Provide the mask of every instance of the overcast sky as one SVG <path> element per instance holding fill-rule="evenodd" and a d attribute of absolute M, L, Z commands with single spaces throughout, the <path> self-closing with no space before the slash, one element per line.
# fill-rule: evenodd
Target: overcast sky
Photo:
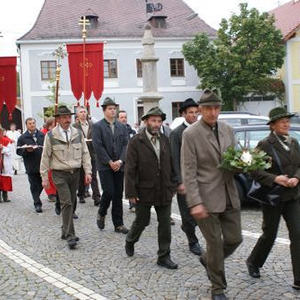
<path fill-rule="evenodd" d="M 33 25 L 44 2 L 44 0 L 9 0 L 7 1 L 1 0 L 0 19 L 0 32 L 2 32 L 0 39 L 0 56 L 8 56 L 17 54 L 16 50 L 15 41 L 29 30 Z M 243 0 L 184 0 L 204 21 L 216 29 L 217 29 L 221 19 L 230 17 L 233 12 L 238 12 L 238 5 Z M 288 0 L 249 0 L 247 1 L 243 1 L 248 3 L 250 7 L 255 7 L 261 11 L 268 11 L 276 7 L 280 4 L 288 3 Z M 153 2 L 159 2 L 159 0 L 153 0 Z"/>

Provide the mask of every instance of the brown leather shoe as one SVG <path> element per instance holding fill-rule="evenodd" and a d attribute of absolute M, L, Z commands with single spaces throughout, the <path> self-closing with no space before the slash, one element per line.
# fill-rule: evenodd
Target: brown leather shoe
<path fill-rule="evenodd" d="M 119 226 L 115 228 L 115 232 L 120 233 L 127 234 L 129 231 L 124 225 L 120 225 L 122 226 Z"/>

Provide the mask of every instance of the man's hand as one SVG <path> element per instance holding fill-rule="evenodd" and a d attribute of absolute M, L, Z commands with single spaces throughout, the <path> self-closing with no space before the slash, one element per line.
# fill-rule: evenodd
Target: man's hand
<path fill-rule="evenodd" d="M 92 176 L 90 174 L 86 174 L 88 175 L 85 175 L 85 184 L 88 185 L 92 182 Z"/>
<path fill-rule="evenodd" d="M 185 193 L 185 188 L 184 184 L 180 183 L 182 184 L 180 184 L 177 186 L 177 190 L 178 194 L 184 195 L 186 192 Z"/>
<path fill-rule="evenodd" d="M 42 181 L 42 185 L 44 189 L 49 189 L 50 188 L 50 184 L 48 179 L 43 179 Z"/>
<path fill-rule="evenodd" d="M 132 197 L 134 198 L 129 198 L 129 202 L 133 204 L 138 204 L 136 203 L 140 200 L 136 197 Z"/>
<path fill-rule="evenodd" d="M 298 185 L 299 181 L 299 179 L 297 178 L 290 178 L 288 181 L 288 186 L 292 188 L 296 187 Z"/>
<path fill-rule="evenodd" d="M 117 166 L 116 162 L 110 161 L 109 164 L 111 168 L 114 172 L 118 171 L 118 164 Z"/>
<path fill-rule="evenodd" d="M 120 167 L 121 169 L 122 164 L 119 159 L 118 161 L 116 161 L 114 162 L 116 167 L 115 173 L 117 171 L 119 171 Z"/>
<path fill-rule="evenodd" d="M 276 183 L 280 185 L 285 187 L 289 187 L 289 183 L 288 185 L 289 179 L 287 175 L 279 175 L 278 177 L 277 175 L 274 181 Z"/>
<path fill-rule="evenodd" d="M 200 204 L 195 206 L 190 209 L 190 213 L 193 218 L 197 220 L 203 219 L 208 217 L 208 213 L 207 210 L 204 205 Z"/>

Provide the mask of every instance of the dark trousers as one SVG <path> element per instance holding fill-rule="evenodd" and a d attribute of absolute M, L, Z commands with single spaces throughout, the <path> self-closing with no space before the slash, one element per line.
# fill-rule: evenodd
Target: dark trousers
<path fill-rule="evenodd" d="M 177 200 L 180 213 L 182 221 L 181 229 L 184 231 L 187 237 L 189 244 L 192 245 L 198 242 L 198 240 L 195 233 L 195 229 L 197 225 L 196 221 L 194 219 L 190 214 L 189 209 L 186 202 L 186 198 L 185 195 L 177 194 Z"/>
<path fill-rule="evenodd" d="M 212 286 L 212 294 L 218 294 L 223 293 L 223 291 L 227 286 L 224 267 L 224 259 L 233 253 L 235 249 L 242 243 L 240 209 L 229 209 L 222 213 L 210 213 L 209 217 L 197 221 L 201 231 L 206 241 L 207 248 L 207 252 L 203 255 L 203 259 L 206 261 Z"/>
<path fill-rule="evenodd" d="M 94 199 L 101 196 L 99 189 L 98 181 L 97 178 L 97 174 L 96 161 L 93 159 L 91 159 L 92 169 L 92 179 L 91 186 L 93 194 L 92 197 Z M 78 190 L 78 197 L 84 197 L 85 193 L 85 187 L 86 189 L 85 182 L 85 175 L 84 170 L 82 167 L 80 170 L 80 176 Z"/>
<path fill-rule="evenodd" d="M 157 253 L 159 258 L 167 257 L 170 253 L 171 233 L 170 214 L 171 216 L 171 204 L 164 206 L 154 206 L 157 215 L 158 225 L 158 239 L 159 249 Z M 132 243 L 136 243 L 139 239 L 145 227 L 149 225 L 151 213 L 151 205 L 147 205 L 139 203 L 136 206 L 136 212 L 135 219 L 126 238 L 126 241 Z"/>
<path fill-rule="evenodd" d="M 99 212 L 98 210 L 99 215 L 103 217 L 106 216 L 109 206 L 112 201 L 112 220 L 115 227 L 123 225 L 123 204 L 122 202 L 123 190 L 124 172 L 121 171 L 115 172 L 112 170 L 106 170 L 104 171 L 99 171 L 100 180 L 103 192 L 100 203 Z"/>
<path fill-rule="evenodd" d="M 40 199 L 40 195 L 43 189 L 42 185 L 42 181 L 40 173 L 29 173 L 31 174 L 27 174 L 30 185 L 30 189 L 33 199 L 35 208 L 37 206 L 42 206 L 42 203 Z"/>
<path fill-rule="evenodd" d="M 76 197 L 77 199 L 76 192 L 78 187 L 79 175 L 80 174 L 79 169 L 73 172 L 73 173 L 61 171 L 57 171 L 53 170 L 53 181 L 57 189 L 58 194 L 62 212 L 62 219 L 63 223 L 62 228 L 62 235 L 69 240 L 74 238 L 75 234 L 73 219 L 74 206 L 76 205 Z"/>
<path fill-rule="evenodd" d="M 283 216 L 287 226 L 289 233 L 289 237 L 291 242 L 290 247 L 290 251 L 291 255 L 294 279 L 296 281 L 300 281 L 300 204 L 298 200 L 292 200 L 294 201 L 282 202 L 276 207 L 271 206 L 263 205 L 262 209 L 263 215 L 263 220 L 262 227 L 263 233 L 258 240 L 247 261 L 258 267 L 262 267 L 266 260 L 271 250 L 277 235 L 279 225 L 281 216 Z"/>

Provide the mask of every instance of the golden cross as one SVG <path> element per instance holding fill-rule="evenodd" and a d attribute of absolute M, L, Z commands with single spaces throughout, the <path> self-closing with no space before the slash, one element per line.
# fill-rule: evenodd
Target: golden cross
<path fill-rule="evenodd" d="M 0 76 L 0 82 L 4 82 L 5 78 L 4 76 Z"/>
<path fill-rule="evenodd" d="M 85 58 L 85 63 L 83 64 L 84 63 L 80 63 L 80 67 L 83 68 L 87 69 L 86 70 L 85 75 L 87 78 L 88 74 L 88 69 L 93 67 L 93 64 L 88 61 L 88 58 Z"/>
<path fill-rule="evenodd" d="M 82 26 L 82 38 L 85 39 L 86 39 L 87 35 L 87 30 L 86 26 L 89 26 L 90 24 L 89 18 L 88 20 L 86 17 L 87 16 L 82 16 L 84 17 L 80 18 L 79 23 L 80 26 Z"/>

